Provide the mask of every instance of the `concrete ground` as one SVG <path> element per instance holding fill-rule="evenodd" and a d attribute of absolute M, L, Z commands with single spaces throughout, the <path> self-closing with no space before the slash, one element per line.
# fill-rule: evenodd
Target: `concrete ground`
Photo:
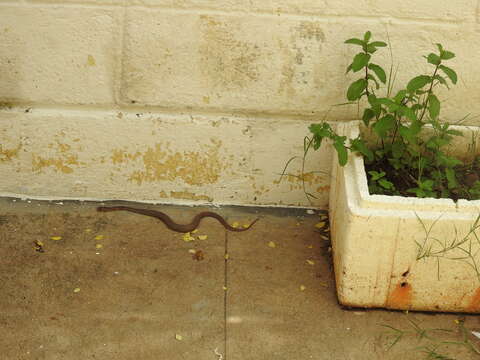
<path fill-rule="evenodd" d="M 238 221 L 240 226 L 260 216 L 260 221 L 251 229 L 242 233 L 228 232 L 213 219 L 205 219 L 192 240 L 169 230 L 157 219 L 126 212 L 96 213 L 94 203 L 56 203 L 2 199 L 0 203 L 0 359 L 101 359 L 134 360 L 165 359 L 232 360 L 263 359 L 478 359 L 480 343 L 470 332 L 480 329 L 480 318 L 471 315 L 411 313 L 378 310 L 344 309 L 337 303 L 328 240 L 322 237 L 315 226 L 324 219 L 318 214 L 309 215 L 303 210 L 236 208 L 229 207 L 214 209 L 232 222 Z M 167 212 L 179 222 L 188 222 L 201 208 L 137 205 Z"/>

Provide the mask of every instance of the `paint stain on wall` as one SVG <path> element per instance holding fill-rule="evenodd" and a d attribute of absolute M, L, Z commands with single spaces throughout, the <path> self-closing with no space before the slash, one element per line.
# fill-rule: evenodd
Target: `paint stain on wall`
<path fill-rule="evenodd" d="M 72 151 L 72 146 L 61 140 L 65 135 L 64 131 L 60 133 L 54 136 L 56 142 L 48 144 L 48 148 L 52 149 L 53 155 L 48 157 L 43 155 L 32 154 L 32 171 L 42 173 L 47 168 L 51 168 L 58 172 L 66 174 L 70 174 L 74 172 L 74 168 L 85 164 L 79 161 L 77 154 Z"/>
<path fill-rule="evenodd" d="M 196 194 L 186 191 L 171 191 L 170 194 L 171 197 L 176 199 L 189 200 L 193 200 L 197 201 L 201 200 L 211 202 L 213 201 L 213 198 L 206 195 L 200 195 Z"/>
<path fill-rule="evenodd" d="M 0 144 L 0 163 L 12 161 L 13 158 L 18 158 L 18 154 L 21 148 L 22 148 L 22 144 L 20 142 L 16 147 L 12 148 L 7 148 Z"/>
<path fill-rule="evenodd" d="M 312 77 L 312 69 L 318 61 L 318 56 L 320 56 L 322 48 L 322 44 L 325 40 L 325 36 L 320 23 L 318 22 L 303 21 L 298 25 L 292 28 L 290 38 L 288 44 L 279 40 L 279 45 L 283 52 L 283 57 L 284 61 L 281 70 L 281 78 L 277 92 L 280 94 L 285 94 L 288 98 L 297 95 L 305 94 L 305 102 L 311 101 L 312 96 L 309 87 Z"/>
<path fill-rule="evenodd" d="M 217 19 L 213 16 L 207 15 L 200 15 L 200 27 L 202 34 L 202 40 L 200 46 L 202 73 L 211 88 L 232 89 L 244 88 L 249 84 L 259 79 L 259 72 L 257 66 L 257 62 L 261 54 L 260 48 L 256 45 L 236 38 L 235 32 L 239 32 L 232 23 L 228 23 Z"/>
<path fill-rule="evenodd" d="M 412 301 L 412 286 L 408 283 L 404 281 L 398 283 L 394 290 L 390 294 L 387 300 L 387 306 L 397 309 L 409 309 L 411 305 Z"/>
<path fill-rule="evenodd" d="M 199 152 L 195 151 L 173 152 L 166 150 L 158 143 L 142 152 L 130 153 L 121 149 L 117 149 L 113 150 L 111 158 L 113 164 L 118 165 L 134 161 L 140 162 L 142 169 L 131 172 L 127 179 L 140 185 L 146 182 L 169 181 L 181 180 L 185 183 L 191 185 L 199 185 L 212 184 L 216 182 L 220 176 L 222 170 L 229 167 L 222 162 L 220 154 L 221 141 L 215 140 L 211 140 L 212 144 L 206 144 L 204 149 Z"/>

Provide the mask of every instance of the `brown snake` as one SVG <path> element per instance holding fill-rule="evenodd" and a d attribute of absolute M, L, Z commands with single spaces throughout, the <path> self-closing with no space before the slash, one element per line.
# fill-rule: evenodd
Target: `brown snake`
<path fill-rule="evenodd" d="M 154 217 L 160 220 L 171 230 L 182 233 L 191 232 L 197 228 L 201 220 L 206 217 L 212 217 L 219 221 L 227 230 L 237 232 L 242 232 L 250 229 L 260 218 L 255 219 L 247 228 L 235 228 L 228 224 L 223 217 L 213 212 L 201 212 L 195 216 L 190 224 L 180 224 L 176 223 L 165 213 L 158 211 L 146 209 L 141 209 L 125 206 L 116 206 L 114 207 L 97 207 L 97 211 L 101 212 L 120 211 L 127 211 L 148 216 Z"/>

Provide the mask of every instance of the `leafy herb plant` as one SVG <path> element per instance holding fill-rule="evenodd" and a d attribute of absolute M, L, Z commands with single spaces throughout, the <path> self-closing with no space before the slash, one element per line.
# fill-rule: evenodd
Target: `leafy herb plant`
<path fill-rule="evenodd" d="M 352 139 L 337 134 L 327 122 L 312 124 L 309 128 L 312 137 L 307 137 L 315 150 L 319 149 L 324 139 L 330 139 L 338 155 L 339 164 L 343 166 L 347 163 L 349 150 L 363 155 L 368 176 L 369 189 L 371 193 L 380 194 L 457 199 L 461 198 L 480 199 L 480 183 L 476 172 L 480 167 L 476 160 L 467 165 L 447 152 L 447 148 L 455 136 L 462 136 L 461 132 L 451 128 L 450 124 L 439 120 L 441 103 L 435 92 L 440 87 L 448 88 L 457 83 L 457 73 L 452 69 L 444 64 L 455 57 L 454 53 L 445 49 L 441 44 L 437 44 L 437 50 L 423 57 L 431 67 L 430 74 L 422 74 L 414 77 L 402 88 L 393 93 L 393 84 L 395 76 L 392 66 L 388 73 L 379 65 L 373 61 L 376 52 L 388 45 L 382 41 L 373 41 L 371 32 L 367 31 L 362 38 L 352 38 L 345 41 L 348 45 L 356 46 L 360 49 L 347 69 L 347 73 L 352 72 L 361 75 L 347 88 L 348 103 L 366 104 L 361 117 L 367 133 L 373 135 L 374 142 L 368 141 L 362 136 Z"/>

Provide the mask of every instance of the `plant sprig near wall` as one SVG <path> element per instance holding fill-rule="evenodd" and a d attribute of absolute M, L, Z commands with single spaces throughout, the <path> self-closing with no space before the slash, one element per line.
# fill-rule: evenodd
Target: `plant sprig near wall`
<path fill-rule="evenodd" d="M 344 43 L 361 48 L 345 71 L 357 73 L 361 76 L 351 83 L 345 93 L 349 103 L 365 103 L 361 118 L 367 130 L 375 139 L 374 143 L 367 142 L 362 136 L 351 140 L 337 134 L 328 123 L 323 122 L 310 125 L 309 130 L 312 135 L 313 149 L 318 150 L 325 139 L 330 139 L 338 155 L 339 164 L 343 166 L 347 163 L 349 150 L 363 155 L 368 176 L 369 189 L 371 193 L 378 194 L 459 199 L 457 198 L 480 199 L 480 184 L 477 172 L 480 168 L 480 164 L 476 158 L 471 164 L 466 164 L 448 153 L 447 148 L 455 136 L 462 136 L 461 132 L 451 128 L 449 123 L 440 121 L 441 103 L 435 92 L 441 87 L 449 88 L 457 83 L 457 73 L 445 63 L 456 57 L 454 53 L 446 49 L 440 44 L 436 44 L 436 51 L 423 56 L 431 68 L 430 73 L 415 76 L 402 88 L 393 93 L 394 77 L 392 66 L 388 72 L 380 65 L 373 61 L 378 50 L 389 47 L 386 42 L 373 40 L 371 32 L 367 31 L 362 38 L 350 38 Z"/>

